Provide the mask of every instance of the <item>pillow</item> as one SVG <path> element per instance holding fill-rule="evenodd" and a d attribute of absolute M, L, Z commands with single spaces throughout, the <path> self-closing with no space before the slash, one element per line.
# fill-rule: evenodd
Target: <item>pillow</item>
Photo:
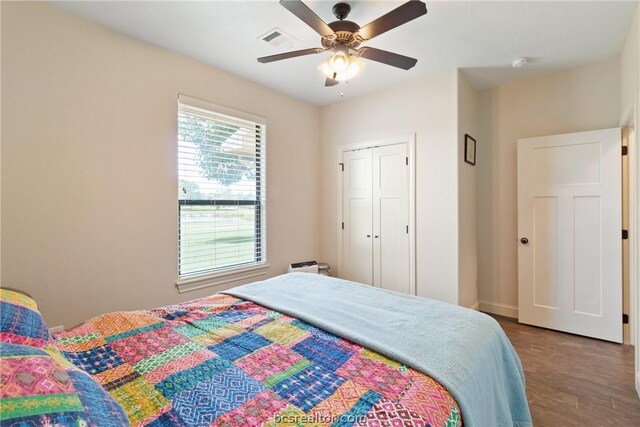
<path fill-rule="evenodd" d="M 0 426 L 54 426 L 58 427 L 99 426 L 124 426 L 129 424 L 124 411 L 103 388 L 86 373 L 77 368 L 68 361 L 51 344 L 43 348 L 6 343 L 0 343 L 0 362 L 2 369 L 0 376 Z"/>
<path fill-rule="evenodd" d="M 48 328 L 38 310 L 36 302 L 30 297 L 24 294 L 12 290 L 0 288 L 0 342 L 34 346 L 40 348 L 44 347 L 50 343 L 51 339 Z"/>

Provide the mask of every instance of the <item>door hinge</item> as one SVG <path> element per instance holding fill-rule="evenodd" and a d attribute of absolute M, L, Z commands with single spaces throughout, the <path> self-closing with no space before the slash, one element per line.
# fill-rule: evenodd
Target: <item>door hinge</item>
<path fill-rule="evenodd" d="M 341 167 L 341 171 L 344 172 L 344 163 L 339 163 L 340 167 Z"/>
<path fill-rule="evenodd" d="M 622 156 L 624 156 L 628 155 L 628 146 L 623 146 L 621 147 L 622 151 Z"/>
<path fill-rule="evenodd" d="M 624 230 L 623 228 L 622 233 L 622 238 L 623 240 L 627 240 L 628 238 L 628 230 Z"/>
<path fill-rule="evenodd" d="M 408 166 L 408 157 L 405 157 L 406 161 L 406 165 Z"/>
<path fill-rule="evenodd" d="M 623 323 L 624 324 L 629 324 L 629 315 L 623 313 L 622 317 Z"/>
<path fill-rule="evenodd" d="M 342 230 L 344 230 L 344 222 L 342 222 L 341 225 Z"/>

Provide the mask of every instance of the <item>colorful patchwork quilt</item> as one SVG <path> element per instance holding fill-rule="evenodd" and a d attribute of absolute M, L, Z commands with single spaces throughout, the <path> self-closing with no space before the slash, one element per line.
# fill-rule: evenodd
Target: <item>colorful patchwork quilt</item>
<path fill-rule="evenodd" d="M 219 294 L 204 299 L 148 311 L 108 313 L 54 336 L 55 344 L 66 358 L 95 379 L 124 410 L 131 425 L 162 426 L 409 426 L 462 426 L 459 407 L 444 387 L 429 377 L 374 352 L 299 320 L 250 302 L 226 295 Z"/>

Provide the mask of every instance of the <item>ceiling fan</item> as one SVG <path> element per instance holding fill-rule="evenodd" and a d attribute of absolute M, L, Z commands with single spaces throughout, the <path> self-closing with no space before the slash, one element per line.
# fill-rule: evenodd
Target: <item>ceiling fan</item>
<path fill-rule="evenodd" d="M 332 11 L 338 20 L 327 24 L 300 0 L 280 0 L 280 4 L 321 35 L 321 43 L 322 47 L 299 50 L 258 58 L 258 62 L 265 63 L 328 51 L 334 51 L 333 55 L 320 66 L 321 71 L 326 75 L 325 86 L 333 86 L 343 81 L 347 81 L 354 77 L 364 66 L 364 62 L 359 59 L 364 58 L 407 70 L 416 65 L 417 59 L 367 46 L 359 46 L 364 42 L 421 16 L 427 13 L 426 5 L 420 0 L 411 0 L 377 19 L 362 27 L 351 21 L 346 20 L 351 8 L 347 3 L 338 3 L 334 5 Z"/>

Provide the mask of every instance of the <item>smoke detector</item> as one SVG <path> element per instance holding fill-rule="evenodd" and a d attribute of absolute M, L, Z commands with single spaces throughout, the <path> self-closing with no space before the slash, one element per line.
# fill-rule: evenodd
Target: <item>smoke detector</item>
<path fill-rule="evenodd" d="M 530 63 L 530 58 L 526 57 L 519 57 L 521 58 L 517 58 L 512 61 L 512 67 L 515 68 L 520 68 L 524 67 Z"/>

